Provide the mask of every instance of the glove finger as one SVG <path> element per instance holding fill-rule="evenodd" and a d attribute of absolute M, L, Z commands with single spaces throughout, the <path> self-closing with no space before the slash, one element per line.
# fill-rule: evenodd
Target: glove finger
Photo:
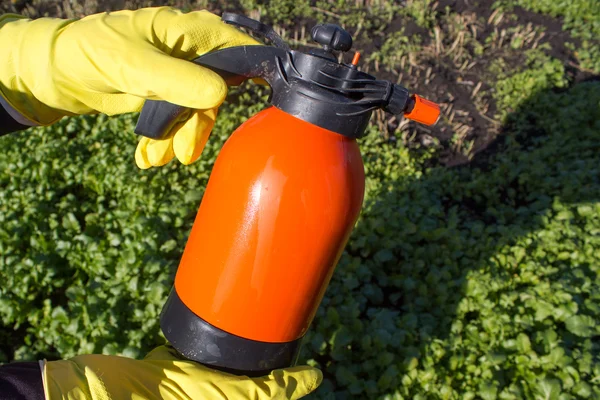
<path fill-rule="evenodd" d="M 140 141 L 136 149 L 135 159 L 138 167 L 142 169 L 146 169 L 152 166 L 162 166 L 168 163 L 174 158 L 173 143 L 172 137 L 164 140 L 155 140 L 143 137 Z"/>
<path fill-rule="evenodd" d="M 320 370 L 308 366 L 304 366 L 275 370 L 270 375 L 256 378 L 249 378 L 245 376 L 237 376 L 222 372 L 185 359 L 177 353 L 171 345 L 157 347 L 145 357 L 144 361 L 159 368 L 161 374 L 166 374 L 189 394 L 194 393 L 203 393 L 205 398 L 216 398 L 278 400 L 294 400 L 302 398 L 313 391 L 321 384 L 323 377 Z"/>
<path fill-rule="evenodd" d="M 144 98 L 161 99 L 193 109 L 211 109 L 219 106 L 226 96 L 227 87 L 223 79 L 213 71 L 188 61 L 208 52 L 234 46 L 253 45 L 262 44 L 237 28 L 222 21 L 220 17 L 205 10 L 184 13 L 165 6 L 148 11 L 152 18 L 153 30 L 141 29 L 143 34 L 153 33 L 146 37 L 148 47 L 138 54 L 133 53 L 128 55 L 129 65 L 127 70 L 123 70 L 126 79 L 122 79 L 128 87 L 123 92 L 133 94 Z M 147 26 L 147 13 L 140 12 L 138 20 L 139 26 Z M 143 92 L 145 86 L 147 91 Z"/>
<path fill-rule="evenodd" d="M 260 45 L 261 43 L 236 27 L 222 21 L 220 17 L 205 10 L 182 13 L 176 10 L 163 9 L 160 14 L 165 14 L 164 24 L 155 22 L 154 27 L 158 35 L 151 38 L 155 46 L 164 50 L 177 58 L 191 59 L 211 51 L 218 50 L 229 47 L 249 45 Z M 160 38 L 158 43 L 153 39 Z"/>
<path fill-rule="evenodd" d="M 253 380 L 257 386 L 255 398 L 262 399 L 279 399 L 294 400 L 299 399 L 316 390 L 323 380 L 323 376 L 321 371 L 315 368 L 306 366 L 297 367 L 275 370 L 268 376 L 261 378 L 254 378 Z M 266 393 L 270 397 L 264 397 Z"/>
<path fill-rule="evenodd" d="M 216 119 L 217 115 L 217 108 L 208 110 L 196 110 L 188 120 L 184 124 L 180 125 L 174 133 L 173 140 L 173 151 L 178 160 L 186 166 L 196 161 L 200 156 L 207 142 Z"/>
<path fill-rule="evenodd" d="M 147 146 L 147 142 L 150 140 L 144 136 L 138 143 L 135 153 L 135 157 L 136 165 L 141 169 L 147 169 L 151 167 L 151 165 L 147 158 L 146 148 Z"/>
<path fill-rule="evenodd" d="M 147 99 L 158 100 L 163 100 L 189 108 L 196 109 L 210 109 L 218 107 L 223 101 L 227 93 L 227 86 L 224 80 L 216 73 L 208 69 L 188 61 L 172 57 L 154 48 L 145 51 L 137 57 L 133 55 L 128 58 L 128 62 L 121 69 L 124 76 L 117 81 L 113 81 L 116 91 Z M 127 110 L 118 110 L 122 113 L 138 110 Z"/>

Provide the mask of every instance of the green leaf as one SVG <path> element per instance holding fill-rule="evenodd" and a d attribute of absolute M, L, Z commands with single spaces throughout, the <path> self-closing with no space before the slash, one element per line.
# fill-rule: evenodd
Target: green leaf
<path fill-rule="evenodd" d="M 174 240 L 172 239 L 165 242 L 161 245 L 160 250 L 167 253 L 177 248 L 177 242 Z"/>
<path fill-rule="evenodd" d="M 517 338 L 517 347 L 520 353 L 528 353 L 531 349 L 531 343 L 529 337 L 524 333 L 520 333 Z"/>
<path fill-rule="evenodd" d="M 589 217 L 594 215 L 595 213 L 593 207 L 590 205 L 581 205 L 577 207 L 577 213 L 582 217 Z"/>
<path fill-rule="evenodd" d="M 381 263 L 393 260 L 394 256 L 390 249 L 382 249 L 375 254 L 375 259 L 379 262 Z"/>
<path fill-rule="evenodd" d="M 558 345 L 558 336 L 555 330 L 554 330 L 550 328 L 544 331 L 542 335 L 542 339 L 547 352 L 548 351 Z"/>
<path fill-rule="evenodd" d="M 554 314 L 554 307 L 550 304 L 544 301 L 537 301 L 535 304 L 535 320 L 537 321 L 541 321 Z"/>
<path fill-rule="evenodd" d="M 356 382 L 356 376 L 347 368 L 343 366 L 339 366 L 336 370 L 336 380 L 340 385 L 347 386 L 351 384 Z"/>
<path fill-rule="evenodd" d="M 340 326 L 333 335 L 330 341 L 332 346 L 343 347 L 347 346 L 353 341 L 353 336 L 346 326 Z"/>
<path fill-rule="evenodd" d="M 573 388 L 573 393 L 583 398 L 588 398 L 592 395 L 592 391 L 591 387 L 588 383 L 581 381 Z"/>
<path fill-rule="evenodd" d="M 487 400 L 495 400 L 497 397 L 498 388 L 497 384 L 488 382 L 484 382 L 480 384 L 479 388 L 479 392 L 478 392 L 482 399 Z"/>
<path fill-rule="evenodd" d="M 573 214 L 571 211 L 567 210 L 562 210 L 556 214 L 556 219 L 560 221 L 567 220 L 573 218 Z"/>
<path fill-rule="evenodd" d="M 63 228 L 77 232 L 81 232 L 81 227 L 78 220 L 77 219 L 73 213 L 69 213 L 64 216 L 62 220 L 62 224 Z"/>
<path fill-rule="evenodd" d="M 568 318 L 565 322 L 567 329 L 572 333 L 578 336 L 583 337 L 591 337 L 594 333 L 596 324 L 593 318 L 589 316 L 585 315 L 575 315 Z"/>
<path fill-rule="evenodd" d="M 561 386 L 559 381 L 555 379 L 551 379 L 545 378 L 537 382 L 534 387 L 535 399 L 538 400 L 558 400 L 561 393 Z"/>
<path fill-rule="evenodd" d="M 187 203 L 195 203 L 199 204 L 203 196 L 204 192 L 203 190 L 195 190 L 191 189 L 193 190 L 187 190 L 184 195 L 184 201 Z"/>

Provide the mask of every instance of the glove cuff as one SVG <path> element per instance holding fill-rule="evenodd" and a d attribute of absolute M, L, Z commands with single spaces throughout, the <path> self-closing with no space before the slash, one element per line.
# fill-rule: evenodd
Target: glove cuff
<path fill-rule="evenodd" d="M 31 126 L 40 125 L 49 125 L 61 119 L 66 113 L 52 106 L 57 99 L 64 95 L 54 88 L 55 77 L 50 70 L 52 63 L 54 42 L 59 32 L 73 21 L 48 18 L 33 20 L 12 15 L 6 18 L 0 17 L 0 70 L 0 94 L 3 99 L 3 108 L 21 125 Z"/>
<path fill-rule="evenodd" d="M 16 399 L 41 400 L 45 400 L 39 366 L 37 362 L 15 362 L 0 365 L 0 398 L 5 399 Z"/>
<path fill-rule="evenodd" d="M 37 125 L 23 116 L 18 112 L 0 95 L 0 136 L 9 133 L 27 129 L 28 128 Z"/>

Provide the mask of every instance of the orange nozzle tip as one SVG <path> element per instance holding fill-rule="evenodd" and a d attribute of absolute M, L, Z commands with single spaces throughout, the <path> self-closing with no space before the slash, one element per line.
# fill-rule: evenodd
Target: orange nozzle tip
<path fill-rule="evenodd" d="M 415 121 L 429 126 L 434 125 L 438 121 L 440 114 L 440 106 L 433 102 L 423 98 L 416 94 L 412 96 L 414 102 L 414 106 L 412 110 L 404 115 L 407 118 Z"/>
<path fill-rule="evenodd" d="M 361 56 L 360 52 L 355 52 L 353 59 L 351 63 L 351 65 L 355 66 L 358 65 L 359 61 L 361 57 Z"/>

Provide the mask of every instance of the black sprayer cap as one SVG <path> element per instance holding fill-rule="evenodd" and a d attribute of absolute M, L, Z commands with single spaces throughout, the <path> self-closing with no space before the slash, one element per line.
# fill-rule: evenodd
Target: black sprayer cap
<path fill-rule="evenodd" d="M 331 24 L 316 25 L 311 31 L 311 38 L 323 47 L 306 53 L 292 50 L 271 27 L 241 15 L 225 13 L 221 19 L 230 24 L 245 28 L 267 39 L 272 45 L 232 47 L 209 53 L 197 58 L 194 62 L 215 71 L 224 78 L 229 85 L 237 85 L 247 79 L 259 77 L 268 82 L 272 89 L 271 104 L 285 112 L 310 123 L 348 137 L 355 138 L 363 136 L 373 111 L 379 109 L 397 115 L 404 115 L 424 123 L 435 122 L 439 113 L 439 107 L 433 103 L 410 95 L 406 88 L 388 81 L 380 80 L 357 69 L 356 63 L 348 64 L 338 62 L 337 52 L 347 52 L 352 46 L 352 36 L 339 26 Z M 176 123 L 188 117 L 189 109 L 162 101 L 147 100 L 144 106 L 136 127 L 136 133 L 150 138 L 159 139 L 166 137 Z M 422 107 L 418 110 L 413 110 L 415 106 Z"/>

